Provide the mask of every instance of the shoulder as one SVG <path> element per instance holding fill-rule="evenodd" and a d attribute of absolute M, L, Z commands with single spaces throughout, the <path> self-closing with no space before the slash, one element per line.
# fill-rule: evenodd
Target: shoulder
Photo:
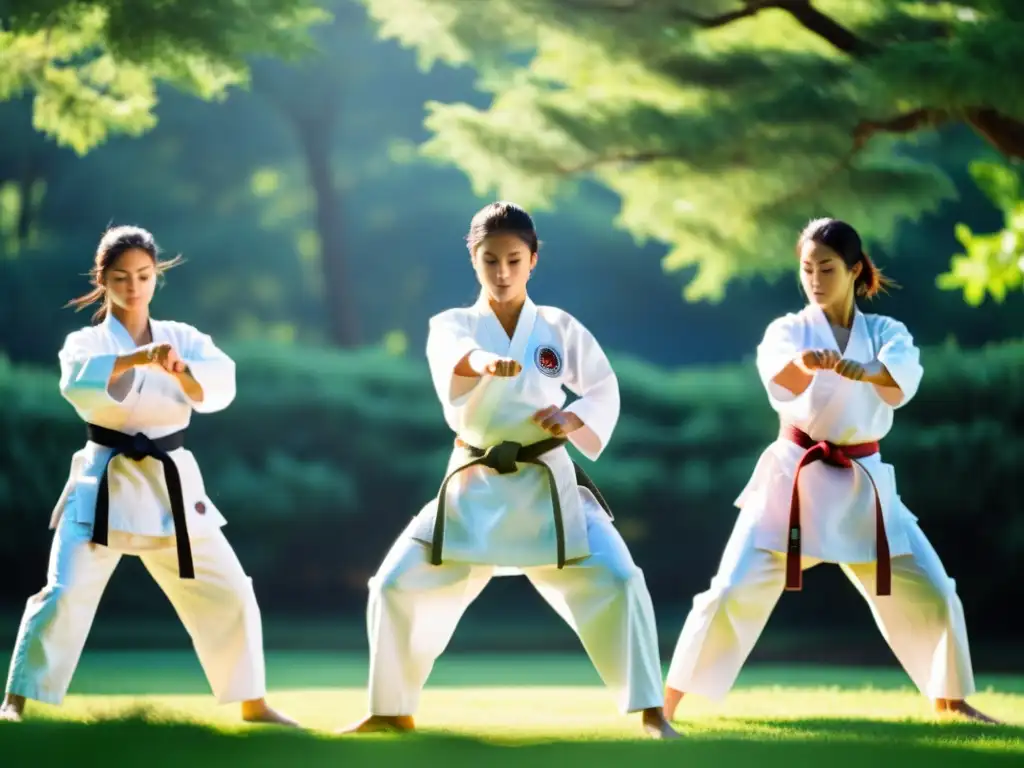
<path fill-rule="evenodd" d="M 159 328 L 163 336 L 171 338 L 176 346 L 185 346 L 191 344 L 202 344 L 212 337 L 186 322 L 167 320 L 151 320 L 151 325 L 154 330 Z"/>
<path fill-rule="evenodd" d="M 477 307 L 460 307 L 448 309 L 434 315 L 429 320 L 429 325 L 431 329 L 435 328 L 468 327 L 472 321 L 478 314 Z"/>
<path fill-rule="evenodd" d="M 195 327 L 185 322 L 169 320 L 151 320 L 152 327 L 158 327 L 167 332 L 178 335 L 201 335 L 201 332 Z"/>
<path fill-rule="evenodd" d="M 806 317 L 804 311 L 787 313 L 772 320 L 767 326 L 765 332 L 765 337 L 791 333 L 797 329 L 803 327 L 806 321 Z"/>
<path fill-rule="evenodd" d="M 537 305 L 537 315 L 545 321 L 553 324 L 564 323 L 574 323 L 578 321 L 568 312 L 558 307 L 543 305 Z"/>
<path fill-rule="evenodd" d="M 537 306 L 537 314 L 538 318 L 547 324 L 565 333 L 580 332 L 589 333 L 585 325 L 574 316 L 568 312 L 560 308 L 551 306 Z"/>
<path fill-rule="evenodd" d="M 890 337 L 904 335 L 909 337 L 911 335 L 909 330 L 904 323 L 894 318 L 885 315 L 864 313 L 864 318 L 872 336 L 877 337 Z"/>
<path fill-rule="evenodd" d="M 80 349 L 87 349 L 101 346 L 106 336 L 106 332 L 102 325 L 91 325 L 69 332 L 65 338 L 62 348 L 63 350 Z"/>

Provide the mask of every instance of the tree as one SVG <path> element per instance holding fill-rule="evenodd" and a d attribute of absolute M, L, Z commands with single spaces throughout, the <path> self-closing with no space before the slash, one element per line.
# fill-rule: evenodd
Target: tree
<path fill-rule="evenodd" d="M 478 194 L 495 193 L 537 207 L 548 207 L 569 182 L 594 179 L 622 199 L 618 223 L 642 241 L 651 237 L 670 246 L 663 265 L 669 270 L 697 268 L 684 293 L 688 299 L 720 299 L 730 279 L 791 269 L 795 233 L 812 216 L 833 215 L 852 220 L 873 241 L 887 243 L 898 223 L 934 210 L 955 193 L 949 178 L 931 164 L 908 157 L 906 142 L 945 126 L 964 122 L 1005 158 L 1024 158 L 1024 91 L 1005 87 L 1024 51 L 1024 7 L 1016 0 L 910 1 L 890 0 L 377 0 L 364 0 L 382 35 L 417 49 L 424 68 L 438 62 L 476 65 L 481 87 L 494 94 L 489 110 L 461 104 L 429 104 L 427 155 L 455 164 L 469 175 Z"/>
<path fill-rule="evenodd" d="M 316 249 L 323 273 L 330 337 L 335 344 L 344 347 L 356 347 L 360 340 L 358 314 L 346 257 L 346 247 L 343 226 L 344 209 L 342 192 L 337 182 L 333 158 L 338 125 L 344 115 L 347 80 L 354 74 L 346 64 L 356 63 L 341 60 L 348 52 L 353 41 L 344 37 L 350 29 L 357 35 L 366 19 L 362 9 L 348 0 L 334 0 L 334 22 L 316 35 L 317 54 L 286 69 L 273 62 L 257 62 L 255 69 L 254 86 L 277 110 L 291 128 L 301 154 L 309 185 L 312 189 L 314 206 L 313 215 L 317 237 Z"/>
<path fill-rule="evenodd" d="M 994 204 L 1002 210 L 1004 217 L 1004 229 L 988 234 L 975 234 L 968 225 L 961 223 L 956 226 L 956 236 L 966 251 L 953 257 L 950 271 L 938 277 L 937 283 L 940 288 L 951 290 L 962 290 L 965 299 L 971 306 L 979 306 L 989 294 L 998 304 L 1004 301 L 1008 291 L 1019 289 L 1024 281 L 1024 188 L 1024 180 L 1017 170 L 1004 164 L 979 160 L 970 164 L 970 172 L 978 186 Z"/>
<path fill-rule="evenodd" d="M 82 155 L 116 132 L 138 136 L 155 125 L 156 87 L 161 80 L 206 99 L 222 97 L 230 86 L 246 83 L 248 72 L 246 58 L 260 53 L 290 58 L 308 51 L 306 28 L 326 16 L 312 0 L 163 0 L 153 3 L 140 3 L 129 0 L 0 0 L 0 102 L 32 95 L 34 128 Z"/>

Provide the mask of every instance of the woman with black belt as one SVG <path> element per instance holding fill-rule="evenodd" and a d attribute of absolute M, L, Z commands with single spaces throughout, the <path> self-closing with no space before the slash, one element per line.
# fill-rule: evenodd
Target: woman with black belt
<path fill-rule="evenodd" d="M 94 324 L 69 334 L 60 353 L 60 391 L 87 425 L 88 442 L 72 459 L 70 475 L 50 522 L 55 531 L 45 587 L 28 601 L 15 646 L 0 719 L 21 720 L 26 698 L 59 705 L 66 694 L 107 582 L 123 554 L 138 555 L 174 607 L 190 635 L 214 695 L 221 703 L 241 702 L 243 720 L 295 725 L 293 721 L 266 705 L 261 619 L 252 584 L 220 528 L 227 522 L 208 497 L 196 460 L 183 445 L 192 412 L 209 413 L 225 409 L 235 397 L 235 363 L 204 334 L 184 323 L 151 319 L 148 311 L 158 277 L 179 260 L 161 261 L 152 234 L 134 226 L 107 230 L 98 247 L 92 272 L 93 290 L 70 303 L 80 309 L 101 300 Z"/>

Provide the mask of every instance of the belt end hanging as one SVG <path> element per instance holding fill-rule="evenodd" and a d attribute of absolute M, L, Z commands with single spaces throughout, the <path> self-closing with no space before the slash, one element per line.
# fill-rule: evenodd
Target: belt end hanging
<path fill-rule="evenodd" d="M 891 582 L 891 565 L 887 558 L 886 560 L 878 560 L 876 567 L 876 592 L 877 596 L 890 596 L 892 591 Z"/>
<path fill-rule="evenodd" d="M 786 574 L 785 591 L 802 591 L 802 563 L 800 529 L 795 527 L 790 529 L 786 558 Z"/>

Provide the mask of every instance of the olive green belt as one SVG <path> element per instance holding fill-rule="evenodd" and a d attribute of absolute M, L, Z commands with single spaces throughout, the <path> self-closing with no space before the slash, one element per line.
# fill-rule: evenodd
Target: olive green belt
<path fill-rule="evenodd" d="M 442 483 L 438 493 L 431 552 L 431 564 L 441 565 L 446 513 L 446 498 L 448 482 L 457 474 L 473 466 L 483 466 L 494 470 L 499 474 L 512 474 L 518 471 L 517 464 L 531 464 L 541 467 L 545 472 L 551 496 L 557 544 L 557 566 L 560 570 L 565 564 L 565 539 L 563 518 L 556 480 L 552 469 L 539 457 L 567 443 L 565 438 L 550 438 L 526 446 L 513 442 L 503 442 L 485 449 L 475 448 L 458 439 L 457 444 L 471 459 L 449 472 Z M 573 461 L 577 485 L 587 488 L 609 516 L 613 517 L 610 508 L 597 487 L 580 466 Z"/>

